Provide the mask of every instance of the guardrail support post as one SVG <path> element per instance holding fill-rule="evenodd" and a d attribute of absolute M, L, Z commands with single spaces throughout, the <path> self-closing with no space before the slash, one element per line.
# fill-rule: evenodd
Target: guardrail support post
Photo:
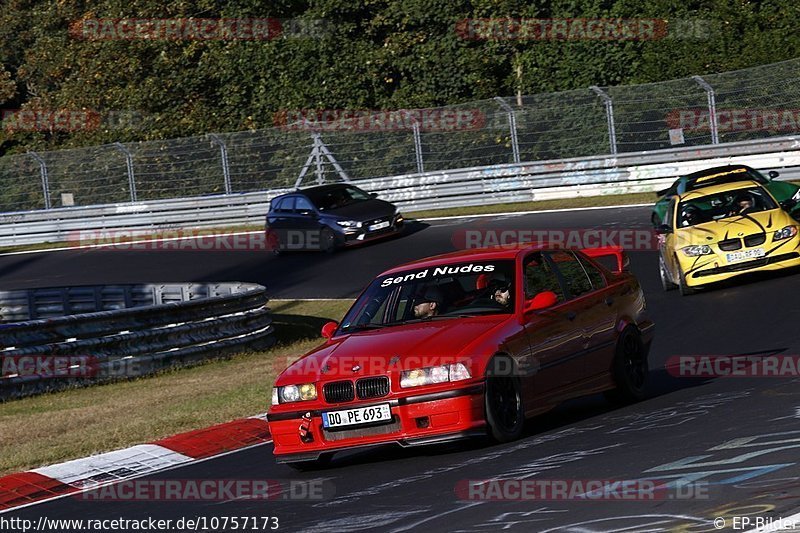
<path fill-rule="evenodd" d="M 49 187 L 49 179 L 47 165 L 43 158 L 37 153 L 32 151 L 27 153 L 39 164 L 45 207 L 45 209 L 51 209 L 51 203 Z"/>
<path fill-rule="evenodd" d="M 718 125 L 716 110 L 715 93 L 712 87 L 700 76 L 695 75 L 691 78 L 706 91 L 707 97 L 709 116 L 709 120 L 712 140 L 712 144 L 719 144 Z"/>
<path fill-rule="evenodd" d="M 609 143 L 611 154 L 617 155 L 617 145 L 612 98 L 605 92 L 597 86 L 590 86 L 589 88 L 603 100 L 606 111 L 608 130 Z"/>
<path fill-rule="evenodd" d="M 217 134 L 212 133 L 208 135 L 211 139 L 211 144 L 219 146 L 221 158 L 224 182 L 225 194 L 231 194 L 232 190 L 230 177 L 228 155 L 227 148 L 224 142 Z"/>
<path fill-rule="evenodd" d="M 494 99 L 508 114 L 512 148 L 513 161 L 516 165 L 520 163 L 520 154 L 518 142 L 516 120 L 515 112 L 502 97 L 495 97 Z"/>
<path fill-rule="evenodd" d="M 137 196 L 135 179 L 132 156 L 131 152 L 124 145 L 119 142 L 113 144 L 114 148 L 118 150 L 124 154 L 126 158 L 126 162 L 130 193 L 131 201 L 134 204 L 137 200 Z"/>
<path fill-rule="evenodd" d="M 295 188 L 299 188 L 311 165 L 315 163 L 315 173 L 317 177 L 317 183 L 321 185 L 324 181 L 324 173 L 322 165 L 322 159 L 324 156 L 334 168 L 342 180 L 346 182 L 350 181 L 349 175 L 344 170 L 322 140 L 321 135 L 317 132 L 312 132 L 312 137 L 313 143 L 311 152 L 298 177 L 295 183 Z M 311 125 L 307 120 L 306 124 Z"/>

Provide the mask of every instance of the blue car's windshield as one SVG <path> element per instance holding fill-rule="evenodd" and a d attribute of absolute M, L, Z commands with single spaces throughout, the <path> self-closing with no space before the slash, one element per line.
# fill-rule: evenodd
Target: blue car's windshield
<path fill-rule="evenodd" d="M 307 196 L 316 207 L 322 211 L 340 208 L 357 202 L 369 200 L 370 196 L 365 192 L 358 188 L 353 186 L 342 186 L 329 188 L 308 190 L 304 191 Z"/>
<path fill-rule="evenodd" d="M 512 260 L 457 263 L 407 271 L 377 278 L 355 303 L 342 321 L 341 330 L 347 331 L 395 325 L 414 320 L 431 320 L 436 318 L 483 314 L 507 314 L 513 312 L 514 264 Z"/>

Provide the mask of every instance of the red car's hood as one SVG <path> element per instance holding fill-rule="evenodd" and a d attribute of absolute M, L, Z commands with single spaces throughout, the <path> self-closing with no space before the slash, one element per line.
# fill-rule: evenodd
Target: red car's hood
<path fill-rule="evenodd" d="M 473 342 L 511 318 L 508 314 L 438 320 L 387 327 L 382 329 L 363 331 L 336 338 L 312 351 L 288 367 L 278 379 L 278 385 L 326 380 L 384 374 L 401 370 L 452 363 L 474 354 L 468 353 L 468 348 Z"/>

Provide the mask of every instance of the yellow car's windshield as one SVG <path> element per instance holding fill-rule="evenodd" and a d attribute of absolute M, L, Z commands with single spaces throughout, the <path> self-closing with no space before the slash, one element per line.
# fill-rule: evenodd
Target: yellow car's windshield
<path fill-rule="evenodd" d="M 687 227 L 733 217 L 745 216 L 755 213 L 774 209 L 778 207 L 770 195 L 762 187 L 750 187 L 725 191 L 685 200 L 679 204 L 677 215 L 677 227 Z"/>

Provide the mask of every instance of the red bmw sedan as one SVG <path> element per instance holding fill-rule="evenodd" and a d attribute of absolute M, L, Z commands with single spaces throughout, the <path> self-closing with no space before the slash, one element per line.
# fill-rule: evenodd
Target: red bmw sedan
<path fill-rule="evenodd" d="M 625 270 L 627 259 L 621 249 L 562 250 L 541 245 L 508 247 L 462 251 L 412 262 L 382 273 L 363 292 L 340 323 L 330 322 L 322 328 L 326 342 L 284 369 L 275 384 L 268 418 L 276 460 L 300 468 L 321 466 L 337 451 L 390 443 L 415 446 L 486 434 L 502 443 L 521 437 L 525 419 L 546 411 L 571 398 L 604 391 L 618 400 L 635 401 L 643 398 L 649 372 L 647 359 L 655 325 L 647 316 L 644 295 L 636 278 Z M 616 257 L 616 268 L 608 269 L 596 260 L 603 255 Z"/>

